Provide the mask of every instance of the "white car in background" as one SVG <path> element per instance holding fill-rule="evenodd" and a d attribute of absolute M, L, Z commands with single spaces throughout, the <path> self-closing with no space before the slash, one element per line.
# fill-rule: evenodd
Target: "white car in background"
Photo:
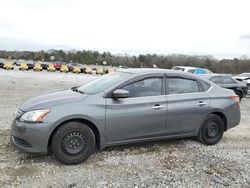
<path fill-rule="evenodd" d="M 187 72 L 194 74 L 212 74 L 214 73 L 210 71 L 210 70 L 198 67 L 182 66 L 175 66 L 171 68 L 173 69 L 171 70 L 176 70 L 180 71 Z"/>
<path fill-rule="evenodd" d="M 247 94 L 250 95 L 250 72 L 246 73 L 242 73 L 236 76 L 234 76 L 232 77 L 239 81 L 245 82 L 247 84 L 248 90 Z"/>

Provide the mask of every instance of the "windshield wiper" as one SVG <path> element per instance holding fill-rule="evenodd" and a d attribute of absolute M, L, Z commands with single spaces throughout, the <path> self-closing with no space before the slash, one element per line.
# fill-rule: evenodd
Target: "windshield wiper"
<path fill-rule="evenodd" d="M 73 87 L 72 86 L 71 90 L 79 93 L 84 94 L 84 92 L 80 90 L 79 91 L 77 86 Z"/>

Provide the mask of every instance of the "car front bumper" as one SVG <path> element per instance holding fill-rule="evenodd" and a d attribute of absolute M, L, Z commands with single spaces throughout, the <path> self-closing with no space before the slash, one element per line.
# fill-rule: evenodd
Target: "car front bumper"
<path fill-rule="evenodd" d="M 50 123 L 34 123 L 34 124 L 19 122 L 21 121 L 14 120 L 12 123 L 11 129 L 10 140 L 11 144 L 16 148 L 22 151 L 32 153 L 47 153 L 48 151 L 48 145 L 50 136 L 52 131 L 51 128 L 52 127 Z"/>

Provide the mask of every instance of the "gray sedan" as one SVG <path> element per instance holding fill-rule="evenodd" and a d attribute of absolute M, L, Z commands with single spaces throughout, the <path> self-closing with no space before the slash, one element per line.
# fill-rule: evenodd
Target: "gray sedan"
<path fill-rule="evenodd" d="M 17 148 L 26 152 L 45 153 L 52 152 L 56 159 L 66 164 L 74 164 L 82 162 L 86 159 L 97 149 L 101 150 L 108 146 L 118 145 L 164 139 L 187 137 L 195 137 L 201 142 L 207 145 L 213 145 L 220 141 L 224 132 L 240 123 L 240 115 L 239 98 L 232 90 L 224 89 L 209 81 L 184 72 L 170 70 L 156 69 L 123 69 L 98 78 L 80 87 L 74 87 L 70 89 L 46 94 L 29 100 L 22 105 L 16 112 L 12 125 L 10 138 L 13 145 Z"/>

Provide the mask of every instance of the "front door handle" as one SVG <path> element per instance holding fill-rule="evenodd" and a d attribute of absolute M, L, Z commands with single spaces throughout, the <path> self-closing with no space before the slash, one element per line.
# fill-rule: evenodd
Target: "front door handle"
<path fill-rule="evenodd" d="M 164 108 L 164 106 L 157 104 L 155 104 L 152 108 L 152 109 L 157 110 Z"/>
<path fill-rule="evenodd" d="M 207 103 L 203 101 L 200 101 L 196 104 L 199 106 L 203 106 L 207 105 Z"/>

